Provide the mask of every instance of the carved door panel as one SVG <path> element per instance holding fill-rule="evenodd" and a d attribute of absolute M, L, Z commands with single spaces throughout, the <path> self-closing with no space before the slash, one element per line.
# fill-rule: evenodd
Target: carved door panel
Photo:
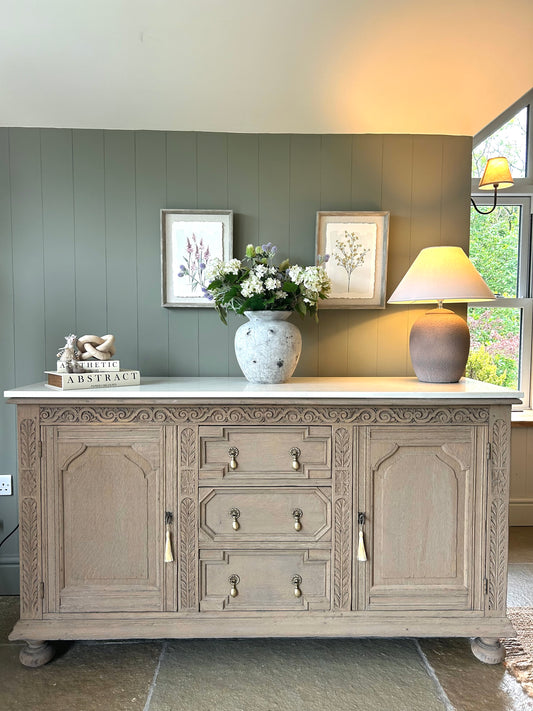
<path fill-rule="evenodd" d="M 480 509 L 485 476 L 475 484 L 476 459 L 481 460 L 485 432 L 474 427 L 446 427 L 420 426 L 408 428 L 370 428 L 368 432 L 365 496 L 367 513 L 367 543 L 370 553 L 366 566 L 365 607 L 371 610 L 415 609 L 420 610 L 450 609 L 457 610 L 481 609 L 482 531 L 483 517 Z"/>
<path fill-rule="evenodd" d="M 48 578 L 46 585 L 49 611 L 62 612 L 122 611 L 161 610 L 163 605 L 164 492 L 162 466 L 162 432 L 157 429 L 145 429 L 61 426 L 56 428 L 46 428 L 46 495 L 44 523 L 46 529 Z"/>

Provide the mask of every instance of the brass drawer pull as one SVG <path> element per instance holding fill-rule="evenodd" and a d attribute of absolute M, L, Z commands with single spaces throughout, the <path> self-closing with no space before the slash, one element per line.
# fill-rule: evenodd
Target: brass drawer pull
<path fill-rule="evenodd" d="M 294 574 L 291 579 L 291 583 L 293 584 L 294 588 L 294 596 L 298 598 L 301 597 L 302 593 L 300 586 L 302 582 L 302 578 L 299 574 Z"/>
<path fill-rule="evenodd" d="M 239 452 L 238 448 L 234 447 L 230 447 L 228 451 L 228 455 L 230 456 L 230 460 L 229 465 L 230 469 L 235 470 L 237 469 L 238 465 L 236 458 L 239 454 Z"/>
<path fill-rule="evenodd" d="M 241 514 L 239 509 L 237 508 L 233 508 L 229 511 L 229 515 L 233 518 L 232 524 L 232 528 L 236 531 L 240 529 L 240 525 L 238 520 Z"/>
<path fill-rule="evenodd" d="M 302 527 L 301 520 L 300 520 L 303 516 L 303 512 L 301 509 L 297 508 L 293 510 L 292 515 L 294 519 L 294 527 L 297 532 L 301 531 Z"/>
<path fill-rule="evenodd" d="M 291 455 L 292 459 L 292 467 L 295 471 L 300 469 L 300 464 L 298 460 L 301 455 L 301 451 L 298 447 L 294 447 L 290 449 L 289 454 Z"/>
<path fill-rule="evenodd" d="M 230 594 L 230 596 L 234 598 L 238 596 L 238 591 L 237 586 L 240 582 L 240 577 L 236 574 L 232 574 L 228 579 L 231 585 Z"/>

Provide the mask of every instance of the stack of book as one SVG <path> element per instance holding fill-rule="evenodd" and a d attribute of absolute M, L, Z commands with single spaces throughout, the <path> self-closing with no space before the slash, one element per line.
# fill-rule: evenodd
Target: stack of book
<path fill-rule="evenodd" d="M 57 360 L 56 371 L 45 371 L 48 386 L 57 389 L 77 389 L 107 387 L 116 387 L 136 385 L 140 385 L 140 371 L 120 369 L 120 360 L 109 360 L 105 361 L 95 360 L 78 361 L 83 369 L 82 373 L 68 373 L 66 363 Z"/>

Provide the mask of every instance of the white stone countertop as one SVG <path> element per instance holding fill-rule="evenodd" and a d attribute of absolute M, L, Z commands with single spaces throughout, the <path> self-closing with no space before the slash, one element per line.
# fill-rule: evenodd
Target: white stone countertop
<path fill-rule="evenodd" d="M 415 377 L 322 377 L 292 378 L 284 384 L 253 384 L 241 377 L 141 377 L 140 385 L 116 387 L 59 390 L 40 383 L 9 389 L 4 392 L 4 397 L 18 399 L 59 400 L 63 399 L 90 400 L 101 399 L 140 400 L 146 399 L 169 400 L 198 399 L 218 400 L 227 399 L 333 399 L 362 400 L 373 399 L 388 400 L 392 399 L 499 400 L 511 401 L 524 397 L 521 392 L 469 379 L 462 379 L 459 383 L 447 384 L 422 383 Z"/>

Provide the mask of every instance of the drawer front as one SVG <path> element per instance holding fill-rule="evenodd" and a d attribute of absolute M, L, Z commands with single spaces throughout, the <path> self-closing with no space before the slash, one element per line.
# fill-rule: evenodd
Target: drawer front
<path fill-rule="evenodd" d="M 243 477 L 294 478 L 300 479 L 331 478 L 331 428 L 326 426 L 290 426 L 286 427 L 274 426 L 232 426 L 228 427 L 208 426 L 199 427 L 201 459 L 200 466 L 200 478 L 215 478 L 238 479 Z"/>
<path fill-rule="evenodd" d="M 330 490 L 326 488 L 305 488 L 301 487 L 279 488 L 227 488 L 202 489 L 200 507 L 200 531 L 201 541 L 226 542 L 238 543 L 238 541 L 295 541 L 310 542 L 331 540 L 331 519 Z"/>
<path fill-rule="evenodd" d="M 317 610 L 330 609 L 330 552 L 326 550 L 248 551 L 239 550 L 227 551 L 201 551 L 201 588 L 200 611 L 220 611 Z M 298 597 L 295 593 L 296 588 L 302 593 Z"/>

